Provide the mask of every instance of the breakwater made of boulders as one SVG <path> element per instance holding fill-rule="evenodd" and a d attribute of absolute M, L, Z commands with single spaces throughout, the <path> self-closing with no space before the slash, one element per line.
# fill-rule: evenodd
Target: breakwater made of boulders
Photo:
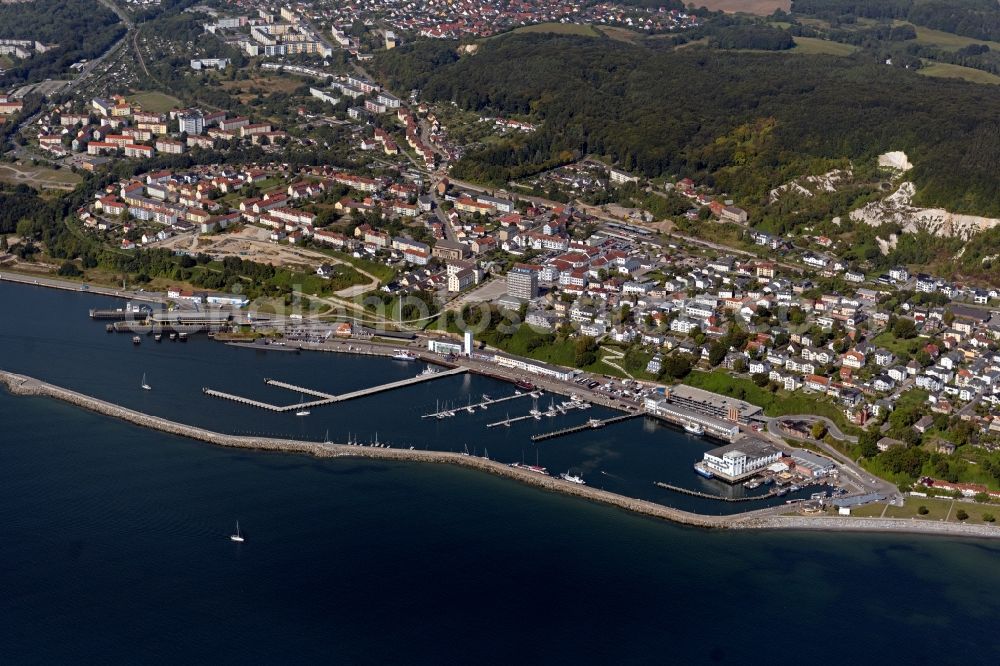
<path fill-rule="evenodd" d="M 814 516 L 783 516 L 770 514 L 766 509 L 740 514 L 718 516 L 699 514 L 621 495 L 508 465 L 497 461 L 461 453 L 426 450 L 370 447 L 328 442 L 316 442 L 268 437 L 225 434 L 147 414 L 30 377 L 0 370 L 0 382 L 12 395 L 48 397 L 106 416 L 169 434 L 226 447 L 285 453 L 307 454 L 322 458 L 360 458 L 376 460 L 449 464 L 492 474 L 542 489 L 586 499 L 642 515 L 696 527 L 724 529 L 818 529 L 891 532 L 912 532 L 964 537 L 1000 537 L 1000 528 L 985 525 L 941 524 L 928 522 L 884 519 L 837 518 Z"/>

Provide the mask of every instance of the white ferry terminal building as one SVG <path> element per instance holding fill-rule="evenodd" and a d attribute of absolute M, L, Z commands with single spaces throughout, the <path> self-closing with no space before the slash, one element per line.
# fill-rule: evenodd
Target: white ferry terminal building
<path fill-rule="evenodd" d="M 716 477 L 731 483 L 738 482 L 764 469 L 782 457 L 781 451 L 765 441 L 754 438 L 745 438 L 736 443 L 720 447 L 704 453 L 703 460 L 698 464 Z"/>

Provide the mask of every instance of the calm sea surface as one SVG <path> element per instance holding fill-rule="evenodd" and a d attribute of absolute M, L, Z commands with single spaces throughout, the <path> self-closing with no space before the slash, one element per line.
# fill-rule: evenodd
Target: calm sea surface
<path fill-rule="evenodd" d="M 901 536 L 706 532 L 660 523 L 465 470 L 425 465 L 313 460 L 308 457 L 224 450 L 123 424 L 44 398 L 14 398 L 0 391 L 0 659 L 7 663 L 142 661 L 442 663 L 579 662 L 772 663 L 776 660 L 993 664 L 1000 660 L 1000 544 Z M 276 415 L 205 397 L 202 385 L 281 403 L 298 402 L 298 395 L 262 384 L 267 376 L 336 393 L 412 376 L 422 365 L 329 354 L 257 353 L 196 338 L 185 344 L 144 338 L 140 347 L 86 319 L 86 309 L 114 302 L 90 295 L 0 284 L 0 368 L 25 373 L 145 411 L 228 432 L 266 432 L 311 439 L 378 439 L 398 445 L 481 452 L 502 460 L 538 460 L 552 471 L 574 470 L 594 485 L 684 508 L 723 513 L 736 505 L 658 492 L 655 479 L 712 491 L 689 468 L 710 444 L 642 419 L 532 446 L 528 435 L 611 413 L 593 410 L 490 430 L 484 424 L 531 409 L 530 398 L 442 421 L 419 419 L 439 401 L 462 402 L 513 393 L 510 385 L 480 377 L 449 378 L 336 406 L 318 408 L 306 419 Z M 242 546 L 227 539 L 237 519 L 248 539 Z M 137 389 L 143 372 L 154 391 Z"/>

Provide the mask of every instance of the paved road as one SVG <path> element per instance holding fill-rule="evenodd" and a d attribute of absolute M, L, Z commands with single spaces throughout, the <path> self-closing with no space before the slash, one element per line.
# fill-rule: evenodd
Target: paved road
<path fill-rule="evenodd" d="M 854 478 L 866 492 L 881 493 L 893 499 L 900 495 L 898 488 L 889 482 L 874 476 L 862 468 L 854 461 L 834 447 L 825 442 L 808 438 L 796 438 L 781 431 L 778 426 L 778 419 L 773 419 L 767 423 L 767 433 L 782 443 L 785 437 L 806 441 L 822 450 L 841 464 L 841 468 Z M 804 420 L 821 420 L 829 426 L 837 427 L 828 418 L 811 415 L 793 415 L 781 418 Z M 845 437 L 842 432 L 837 429 L 837 433 Z"/>
<path fill-rule="evenodd" d="M 438 197 L 435 190 L 433 190 L 431 195 L 434 202 L 434 211 L 439 221 L 443 224 L 446 238 L 450 241 L 457 242 L 457 235 L 446 213 L 441 207 L 441 201 Z"/>
<path fill-rule="evenodd" d="M 97 294 L 150 302 L 165 303 L 166 299 L 164 295 L 159 293 L 102 287 L 85 284 L 78 282 L 12 272 L 5 270 L 0 273 L 0 281 L 14 282 L 16 283 L 34 285 L 73 291 L 84 291 Z"/>
<path fill-rule="evenodd" d="M 827 417 L 807 414 L 800 414 L 796 415 L 784 415 L 775 418 L 768 422 L 768 428 L 770 432 L 772 425 L 777 429 L 777 421 L 782 420 L 792 420 L 805 421 L 811 423 L 818 421 L 823 422 L 827 427 L 828 432 L 836 439 L 853 443 L 857 443 L 858 439 L 856 436 L 847 435 L 840 430 L 836 423 Z"/>

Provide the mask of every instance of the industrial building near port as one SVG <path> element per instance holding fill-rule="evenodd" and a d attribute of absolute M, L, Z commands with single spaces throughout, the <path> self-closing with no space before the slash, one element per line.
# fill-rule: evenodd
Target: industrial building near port
<path fill-rule="evenodd" d="M 695 424 L 701 426 L 708 435 L 731 442 L 740 436 L 739 425 L 747 425 L 762 412 L 761 408 L 744 401 L 688 386 L 681 385 L 665 389 L 662 397 L 653 396 L 645 399 L 644 406 L 648 414 L 679 424 Z"/>

